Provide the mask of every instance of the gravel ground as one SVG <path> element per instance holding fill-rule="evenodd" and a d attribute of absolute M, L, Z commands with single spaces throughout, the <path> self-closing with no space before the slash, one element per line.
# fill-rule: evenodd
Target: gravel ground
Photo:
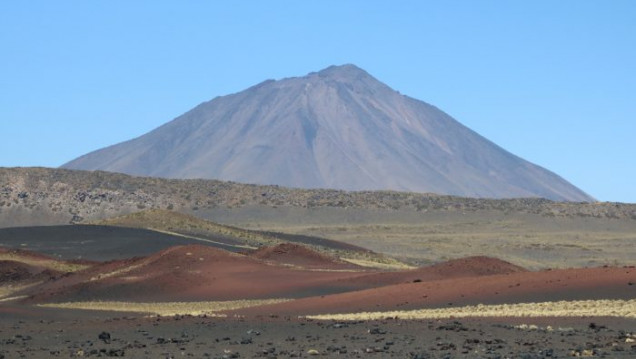
<path fill-rule="evenodd" d="M 146 318 L 138 316 L 116 317 L 111 313 L 100 313 L 77 311 L 43 310 L 36 317 L 23 315 L 18 311 L 0 312 L 0 358 L 99 357 L 162 358 L 283 358 L 306 357 L 361 358 L 561 358 L 577 356 L 585 357 L 636 358 L 636 320 L 604 318 L 478 319 L 446 320 L 393 320 L 348 322 L 318 321 L 290 318 L 265 318 L 249 319 L 193 317 L 172 317 Z"/>

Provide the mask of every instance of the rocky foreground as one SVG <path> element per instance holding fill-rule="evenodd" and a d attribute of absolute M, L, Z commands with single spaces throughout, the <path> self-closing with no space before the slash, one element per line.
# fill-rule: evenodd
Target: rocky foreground
<path fill-rule="evenodd" d="M 0 358 L 99 357 L 168 358 L 184 357 L 241 358 L 341 357 L 346 358 L 544 358 L 584 357 L 633 358 L 636 354 L 636 301 L 636 268 L 629 266 L 560 269 L 531 271 L 499 259 L 487 257 L 467 257 L 414 269 L 391 271 L 362 268 L 299 245 L 288 243 L 244 253 L 237 253 L 198 244 L 172 246 L 147 256 L 105 261 L 68 261 L 24 250 L 0 249 Z M 569 302 L 580 312 L 573 318 L 570 310 L 550 312 L 548 316 L 517 310 L 516 304 L 532 302 Z M 476 314 L 458 318 L 470 305 L 491 311 L 486 318 L 475 319 Z M 426 309 L 451 311 L 440 316 L 411 316 L 412 312 Z M 347 313 L 361 314 L 379 311 L 379 316 L 350 317 Z M 310 315 L 330 315 L 311 319 Z"/>
<path fill-rule="evenodd" d="M 530 319 L 436 320 L 398 321 L 394 320 L 349 322 L 315 321 L 292 318 L 264 318 L 252 320 L 199 317 L 120 317 L 110 318 L 106 315 L 89 317 L 86 313 L 74 311 L 46 312 L 43 318 L 41 313 L 30 318 L 5 312 L 0 331 L 0 358 L 99 357 L 160 358 L 288 358 L 307 357 L 372 358 L 551 358 L 578 357 L 632 358 L 636 356 L 636 335 L 632 331 L 636 326 L 636 320 L 599 318 L 565 319 L 544 318 L 537 322 Z"/>

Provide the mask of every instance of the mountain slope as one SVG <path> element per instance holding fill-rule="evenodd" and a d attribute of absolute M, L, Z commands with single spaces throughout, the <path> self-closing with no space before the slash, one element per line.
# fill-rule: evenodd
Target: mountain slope
<path fill-rule="evenodd" d="M 216 98 L 200 105 L 172 121 L 138 138 L 90 153 L 62 166 L 69 169 L 102 170 L 139 175 L 174 178 L 210 178 L 243 182 L 305 188 L 331 188 L 349 190 L 373 190 L 384 189 L 495 198 L 514 197 L 541 197 L 558 200 L 588 201 L 592 198 L 555 174 L 509 153 L 464 126 L 433 106 L 400 94 L 353 65 L 331 67 L 303 77 L 266 81 L 239 93 Z"/>

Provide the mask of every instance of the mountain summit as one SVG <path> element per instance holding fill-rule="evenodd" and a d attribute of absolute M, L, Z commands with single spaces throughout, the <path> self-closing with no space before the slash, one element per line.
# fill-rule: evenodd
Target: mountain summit
<path fill-rule="evenodd" d="M 349 190 L 394 190 L 495 198 L 512 197 L 542 197 L 556 200 L 588 201 L 592 198 L 554 173 L 526 161 L 504 150 L 461 124 L 434 106 L 400 94 L 354 65 L 333 66 L 301 77 L 265 81 L 236 94 L 219 97 L 204 103 L 171 121 L 140 137 L 87 154 L 64 165 L 69 169 L 102 170 L 137 175 L 176 178 L 205 178 L 305 188 L 329 188 Z"/>

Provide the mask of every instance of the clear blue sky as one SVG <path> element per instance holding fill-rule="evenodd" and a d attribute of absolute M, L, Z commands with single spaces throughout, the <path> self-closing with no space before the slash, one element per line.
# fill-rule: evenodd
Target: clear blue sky
<path fill-rule="evenodd" d="M 601 201 L 636 202 L 636 1 L 553 1 L 447 1 L 137 1 L 122 0 L 86 1 L 4 1 L 0 2 L 0 166 L 58 166 L 84 153 L 141 135 L 213 97 L 239 91 L 266 79 L 299 76 L 334 64 L 353 63 L 400 92 L 431 103 L 509 151 L 557 173 Z"/>

